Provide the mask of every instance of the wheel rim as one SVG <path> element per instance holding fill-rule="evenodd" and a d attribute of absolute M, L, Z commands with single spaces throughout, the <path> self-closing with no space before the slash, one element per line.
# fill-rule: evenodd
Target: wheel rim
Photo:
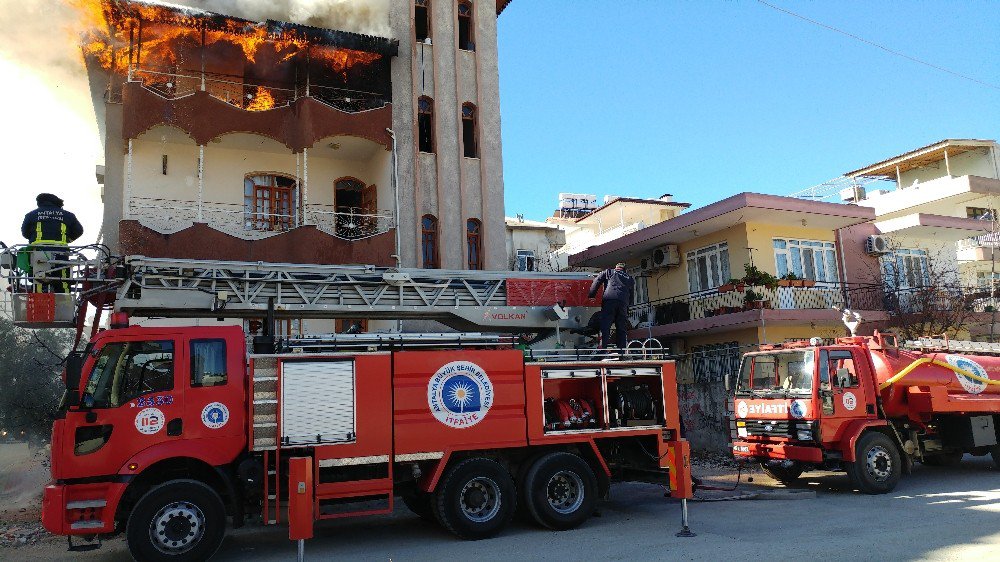
<path fill-rule="evenodd" d="M 490 478 L 482 477 L 477 477 L 466 483 L 460 494 L 460 505 L 463 515 L 472 521 L 479 523 L 488 521 L 495 517 L 501 508 L 500 490 L 498 484 Z"/>
<path fill-rule="evenodd" d="M 866 464 L 867 472 L 877 481 L 883 481 L 889 478 L 892 471 L 892 459 L 887 449 L 881 446 L 876 446 L 868 450 Z"/>
<path fill-rule="evenodd" d="M 552 509 L 561 514 L 569 514 L 578 510 L 584 501 L 584 486 L 581 477 L 572 471 L 560 471 L 551 477 L 546 486 L 547 501 Z"/>
<path fill-rule="evenodd" d="M 176 555 L 186 553 L 195 547 L 203 538 L 205 530 L 205 516 L 199 507 L 189 502 L 173 502 L 161 508 L 153 518 L 150 525 L 149 533 L 152 544 L 162 553 L 170 555 Z"/>

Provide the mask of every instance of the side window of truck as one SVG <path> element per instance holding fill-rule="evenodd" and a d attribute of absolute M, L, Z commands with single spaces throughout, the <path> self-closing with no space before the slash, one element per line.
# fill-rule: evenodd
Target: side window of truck
<path fill-rule="evenodd" d="M 846 350 L 830 350 L 829 355 L 828 371 L 832 378 L 832 382 L 835 387 L 856 387 L 860 385 L 855 363 L 851 352 Z"/>
<path fill-rule="evenodd" d="M 173 364 L 174 346 L 172 341 L 165 340 L 161 341 L 148 341 L 130 342 L 118 362 L 119 381 L 115 393 L 118 398 L 115 405 L 122 405 L 141 395 L 171 390 L 174 388 L 174 368 Z"/>
<path fill-rule="evenodd" d="M 227 383 L 226 346 L 225 340 L 221 339 L 192 340 L 190 345 L 191 357 L 191 387 L 209 387 L 223 385 Z"/>

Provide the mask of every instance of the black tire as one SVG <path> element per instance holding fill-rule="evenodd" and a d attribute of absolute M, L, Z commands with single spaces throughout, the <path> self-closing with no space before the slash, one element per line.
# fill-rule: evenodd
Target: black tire
<path fill-rule="evenodd" d="M 432 505 L 432 495 L 418 490 L 417 491 L 408 493 L 401 496 L 402 501 L 410 511 L 422 519 L 433 522 L 436 521 L 434 515 Z"/>
<path fill-rule="evenodd" d="M 532 519 L 540 525 L 555 530 L 566 530 L 576 528 L 587 520 L 593 513 L 596 506 L 598 490 L 597 478 L 589 465 L 579 456 L 564 452 L 554 452 L 540 458 L 528 470 L 521 493 L 521 499 L 525 504 Z"/>
<path fill-rule="evenodd" d="M 855 447 L 856 461 L 845 463 L 845 469 L 854 485 L 862 492 L 866 494 L 883 494 L 892 491 L 899 482 L 902 472 L 902 463 L 899 451 L 894 441 L 884 434 L 876 432 L 870 432 L 861 436 Z"/>
<path fill-rule="evenodd" d="M 126 529 L 126 542 L 131 555 L 138 561 L 207 561 L 219 548 L 226 533 L 226 510 L 221 498 L 211 487 L 194 480 L 172 480 L 154 487 L 144 494 L 137 503 L 128 518 Z"/>
<path fill-rule="evenodd" d="M 514 482 L 507 470 L 497 462 L 483 458 L 471 458 L 459 462 L 446 471 L 433 495 L 432 504 L 435 517 L 444 528 L 461 538 L 468 540 L 477 540 L 495 536 L 510 522 L 516 509 L 516 495 Z"/>
<path fill-rule="evenodd" d="M 771 461 L 762 461 L 760 464 L 761 469 L 767 476 L 784 484 L 790 484 L 796 481 L 801 475 L 804 470 L 803 466 L 800 462 L 792 461 L 773 460 Z"/>
<path fill-rule="evenodd" d="M 993 462 L 996 468 L 1000 470 L 1000 444 L 991 448 L 991 454 Z"/>
<path fill-rule="evenodd" d="M 952 467 L 959 466 L 965 453 L 959 452 L 948 452 L 939 454 L 924 456 L 921 463 L 929 466 Z"/>

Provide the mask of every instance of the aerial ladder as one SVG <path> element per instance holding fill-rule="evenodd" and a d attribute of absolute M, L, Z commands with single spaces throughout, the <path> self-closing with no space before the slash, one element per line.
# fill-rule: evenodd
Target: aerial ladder
<path fill-rule="evenodd" d="M 592 274 L 576 272 L 552 272 L 471 271 L 384 267 L 368 265 L 331 265 L 164 258 L 141 256 L 115 256 L 104 245 L 69 247 L 65 260 L 54 260 L 25 246 L 3 247 L 0 253 L 0 269 L 10 292 L 14 324 L 27 327 L 76 327 L 82 335 L 91 306 L 97 311 L 90 323 L 95 333 L 104 312 L 119 312 L 146 318 L 313 319 L 435 320 L 455 330 L 478 333 L 477 338 L 497 338 L 486 334 L 517 334 L 526 347 L 542 343 L 557 350 L 585 347 L 586 336 L 594 334 L 599 299 L 588 297 Z M 340 343 L 428 342 L 435 338 L 474 337 L 468 334 L 426 335 L 338 334 Z M 69 288 L 69 293 L 37 292 L 36 287 L 54 285 L 55 280 Z M 629 346 L 662 352 L 655 339 Z M 316 340 L 304 339 L 301 345 L 316 346 Z"/>

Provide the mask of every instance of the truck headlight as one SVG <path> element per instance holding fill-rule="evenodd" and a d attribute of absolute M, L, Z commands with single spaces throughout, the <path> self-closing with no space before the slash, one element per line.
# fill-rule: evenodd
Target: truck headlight
<path fill-rule="evenodd" d="M 813 439 L 812 431 L 808 429 L 801 429 L 797 430 L 797 440 L 806 441 L 812 441 Z"/>

